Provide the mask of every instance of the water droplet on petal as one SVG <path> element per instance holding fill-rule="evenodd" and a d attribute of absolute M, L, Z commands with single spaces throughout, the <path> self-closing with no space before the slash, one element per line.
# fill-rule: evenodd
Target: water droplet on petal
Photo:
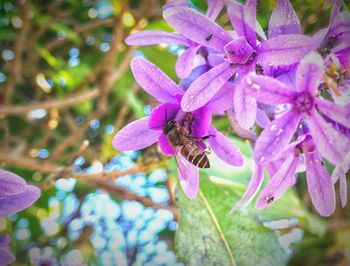
<path fill-rule="evenodd" d="M 252 88 L 256 90 L 260 90 L 261 86 L 258 84 L 255 83 L 251 85 Z"/>
<path fill-rule="evenodd" d="M 246 80 L 246 81 L 248 85 L 252 85 L 253 84 L 251 79 L 249 76 Z"/>
<path fill-rule="evenodd" d="M 274 123 L 272 126 L 271 124 L 270 131 L 274 131 L 277 127 Z"/>
<path fill-rule="evenodd" d="M 263 156 L 261 156 L 259 160 L 260 162 L 264 162 L 265 161 L 265 157 Z"/>

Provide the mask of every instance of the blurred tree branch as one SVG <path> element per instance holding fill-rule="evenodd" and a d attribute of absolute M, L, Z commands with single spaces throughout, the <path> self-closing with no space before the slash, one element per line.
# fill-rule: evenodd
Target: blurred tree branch
<path fill-rule="evenodd" d="M 105 119 L 110 109 L 110 95 L 113 88 L 119 90 L 113 86 L 123 75 L 129 67 L 129 64 L 136 47 L 124 47 L 124 38 L 134 30 L 139 30 L 146 25 L 144 20 L 150 17 L 161 17 L 161 8 L 158 1 L 150 0 L 142 2 L 138 8 L 130 10 L 124 4 L 115 16 L 103 19 L 97 19 L 81 22 L 68 12 L 56 14 L 62 3 L 56 0 L 41 7 L 48 15 L 45 19 L 45 23 L 40 24 L 33 20 L 38 8 L 32 1 L 22 1 L 20 7 L 20 17 L 23 24 L 18 31 L 18 35 L 13 42 L 15 59 L 4 65 L 9 74 L 5 87 L 3 103 L 0 107 L 0 119 L 1 127 L 5 129 L 4 134 L 0 134 L 1 143 L 0 162 L 2 166 L 16 167 L 39 173 L 47 177 L 38 185 L 44 190 L 50 188 L 58 178 L 74 178 L 81 182 L 120 196 L 121 198 L 138 201 L 148 207 L 169 209 L 178 218 L 177 209 L 173 206 L 164 206 L 153 203 L 149 198 L 139 196 L 121 187 L 115 185 L 112 181 L 122 176 L 135 174 L 143 172 L 147 173 L 156 168 L 163 167 L 166 162 L 157 160 L 153 161 L 141 160 L 133 168 L 123 171 L 102 172 L 94 174 L 78 173 L 74 171 L 73 161 L 76 157 L 85 153 L 90 149 L 96 156 L 95 146 L 91 146 L 86 135 L 90 128 L 91 121 L 98 119 Z M 92 66 L 89 73 L 76 85 L 70 91 L 65 91 L 63 97 L 57 97 L 59 91 L 43 92 L 35 79 L 38 73 L 49 73 L 46 69 L 48 63 L 43 60 L 43 56 L 37 49 L 37 45 L 52 55 L 60 54 L 72 45 L 72 40 L 68 38 L 55 38 L 49 37 L 55 24 L 59 23 L 63 19 L 73 27 L 69 30 L 82 37 L 96 29 L 112 28 L 109 51 Z M 15 117 L 27 118 L 28 112 L 39 109 L 45 109 L 48 113 L 48 118 L 30 124 L 13 134 L 9 122 Z M 118 112 L 115 119 L 114 127 L 119 128 L 124 124 L 129 112 L 128 102 L 124 99 L 118 99 Z M 74 107 L 87 102 L 92 102 L 94 110 L 85 117 L 84 123 L 76 124 Z M 32 155 L 32 150 L 38 150 L 43 147 L 48 147 L 51 155 L 45 159 Z M 130 12 L 135 19 L 135 26 L 128 28 L 124 25 L 123 19 L 125 12 Z M 55 127 L 49 124 L 52 117 L 57 120 Z M 135 82 L 131 89 L 136 92 L 139 88 Z M 27 87 L 26 91 L 22 91 L 23 86 Z M 59 132 L 64 127 L 64 133 Z M 27 90 L 32 90 L 29 94 Z"/>

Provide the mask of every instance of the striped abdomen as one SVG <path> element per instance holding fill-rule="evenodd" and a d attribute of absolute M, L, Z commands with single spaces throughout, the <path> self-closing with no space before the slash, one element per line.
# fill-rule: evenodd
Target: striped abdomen
<path fill-rule="evenodd" d="M 186 140 L 180 152 L 182 156 L 183 156 L 191 163 L 196 166 L 200 168 L 209 168 L 210 166 L 208 158 L 205 152 L 199 144 L 191 140 Z"/>

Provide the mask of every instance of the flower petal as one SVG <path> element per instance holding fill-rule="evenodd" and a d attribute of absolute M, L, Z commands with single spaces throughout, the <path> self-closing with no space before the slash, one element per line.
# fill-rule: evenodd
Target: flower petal
<path fill-rule="evenodd" d="M 248 0 L 245 6 L 235 1 L 229 1 L 228 11 L 229 17 L 235 31 L 238 35 L 246 38 L 250 45 L 255 47 L 256 43 L 255 33 L 256 7 L 256 0 Z"/>
<path fill-rule="evenodd" d="M 266 40 L 258 49 L 258 59 L 257 59 L 260 64 L 271 65 L 290 65 L 295 63 L 302 59 L 307 53 L 315 49 L 315 44 L 312 38 L 304 35 L 296 34 L 285 34 Z"/>
<path fill-rule="evenodd" d="M 208 141 L 211 148 L 218 157 L 225 162 L 231 165 L 236 166 L 242 166 L 244 162 L 244 160 L 240 152 L 231 140 L 230 140 L 224 135 L 213 127 L 211 127 L 209 134 L 214 136 L 210 136 Z"/>
<path fill-rule="evenodd" d="M 275 104 L 288 103 L 292 103 L 295 96 L 295 92 L 290 88 L 281 82 L 273 78 L 266 76 L 253 74 L 249 74 L 244 78 L 243 82 L 245 83 L 245 87 L 248 95 L 255 97 L 259 102 L 267 104 Z"/>
<path fill-rule="evenodd" d="M 207 72 L 194 81 L 185 93 L 183 99 L 182 97 L 181 106 L 183 111 L 188 112 L 195 110 L 205 105 L 216 93 L 232 76 L 235 71 L 235 68 L 231 67 L 229 63 L 225 61 L 225 62 L 211 69 Z"/>
<path fill-rule="evenodd" d="M 334 212 L 335 208 L 335 192 L 333 183 L 328 173 L 326 168 L 321 164 L 322 159 L 321 158 L 317 151 L 305 154 L 306 160 L 306 173 L 308 190 L 314 207 L 322 216 L 330 216 Z"/>
<path fill-rule="evenodd" d="M 261 128 L 265 128 L 270 125 L 270 121 L 271 122 L 265 111 L 259 108 L 257 108 L 256 121 L 257 123 Z"/>
<path fill-rule="evenodd" d="M 0 265 L 3 266 L 9 265 L 10 263 L 14 262 L 16 258 L 14 256 L 11 252 L 9 248 L 0 248 Z"/>
<path fill-rule="evenodd" d="M 292 110 L 285 114 L 281 117 L 271 122 L 269 127 L 264 129 L 258 138 L 255 145 L 254 150 L 254 157 L 257 162 L 263 163 L 271 161 L 278 157 L 280 154 L 288 144 L 291 139 L 293 134 L 297 128 L 301 115 L 296 113 Z"/>
<path fill-rule="evenodd" d="M 166 123 L 170 121 L 175 119 L 177 114 L 180 109 L 180 105 L 179 104 L 167 103 L 163 103 L 158 106 L 152 110 L 149 119 L 148 125 L 149 129 L 156 130 L 162 130 Z"/>
<path fill-rule="evenodd" d="M 315 52 L 311 52 L 304 57 L 299 64 L 296 71 L 296 88 L 300 91 L 307 91 L 312 94 L 316 93 L 318 87 L 322 80 L 323 70 L 323 62 L 322 58 L 319 54 Z"/>
<path fill-rule="evenodd" d="M 149 117 L 146 117 L 135 121 L 129 124 L 122 129 L 117 133 L 113 139 L 113 147 L 118 150 L 125 151 L 137 150 L 142 149 L 151 145 L 156 142 L 162 131 L 152 130 L 149 127 Z"/>
<path fill-rule="evenodd" d="M 193 165 L 189 162 L 183 157 L 179 154 L 176 156 L 177 158 L 178 174 L 179 180 L 183 190 L 188 198 L 192 199 L 196 197 L 198 193 L 199 187 L 199 171 L 197 167 Z"/>
<path fill-rule="evenodd" d="M 10 238 L 8 234 L 4 233 L 0 233 L 0 249 L 3 248 L 9 248 L 10 242 Z"/>
<path fill-rule="evenodd" d="M 207 4 L 208 8 L 207 9 L 206 16 L 212 20 L 215 21 L 215 19 L 216 19 L 223 8 L 225 4 L 224 0 L 207 0 Z"/>
<path fill-rule="evenodd" d="M 170 0 L 166 2 L 162 7 L 163 10 L 165 10 L 169 8 L 181 6 L 192 8 L 193 7 L 193 3 L 192 5 L 191 1 L 185 0 Z"/>
<path fill-rule="evenodd" d="M 255 98 L 247 94 L 246 87 L 246 85 L 242 79 L 240 79 L 237 83 L 234 94 L 234 106 L 235 116 L 238 122 L 242 128 L 246 129 L 250 129 L 254 124 L 255 123 L 257 107 L 257 103 Z"/>
<path fill-rule="evenodd" d="M 135 78 L 138 83 L 145 91 L 156 99 L 161 102 L 166 102 L 175 103 L 177 102 L 174 95 L 179 94 L 183 94 L 182 89 L 163 72 L 156 66 L 152 63 L 140 57 L 132 59 L 131 65 L 131 69 Z"/>
<path fill-rule="evenodd" d="M 317 148 L 322 156 L 335 165 L 342 165 L 344 159 L 346 154 L 350 147 L 349 141 L 347 137 L 341 135 L 331 124 L 326 122 L 315 109 L 313 109 L 310 116 L 307 117 L 307 124 L 310 130 L 312 136 L 315 141 Z"/>
<path fill-rule="evenodd" d="M 125 39 L 126 44 L 131 45 L 139 45 L 143 46 L 164 43 L 181 44 L 179 45 L 189 46 L 191 45 L 191 41 L 184 37 L 179 34 L 158 30 L 143 30 L 145 31 L 140 31 L 133 34 L 129 36 Z"/>
<path fill-rule="evenodd" d="M 297 15 L 289 1 L 290 0 L 278 0 L 276 7 L 273 11 L 271 15 L 269 23 L 268 32 L 269 38 L 277 37 L 277 36 L 285 34 L 300 34 L 301 32 L 300 22 Z"/>
<path fill-rule="evenodd" d="M 264 177 L 264 167 L 260 165 L 256 164 L 255 163 L 255 168 L 252 176 L 244 194 L 241 199 L 237 202 L 231 210 L 231 213 L 238 209 L 238 208 L 245 207 L 251 202 L 263 183 Z"/>
<path fill-rule="evenodd" d="M 208 134 L 209 128 L 210 130 L 211 120 L 211 114 L 206 106 L 193 112 L 194 118 L 195 118 L 193 122 L 192 123 L 192 135 L 195 137 L 202 137 Z"/>
<path fill-rule="evenodd" d="M 296 177 L 295 173 L 298 163 L 298 156 L 292 153 L 290 153 L 274 175 L 271 179 L 267 185 L 260 194 L 256 202 L 255 207 L 259 209 L 266 208 L 270 204 L 278 199 L 284 194 L 286 190 L 294 185 L 296 181 Z"/>
<path fill-rule="evenodd" d="M 179 78 L 184 79 L 182 78 L 186 78 L 190 75 L 193 68 L 195 57 L 197 53 L 198 49 L 202 46 L 197 45 L 196 46 L 192 46 L 188 48 L 185 52 L 180 55 L 176 62 L 176 73 Z"/>
<path fill-rule="evenodd" d="M 0 169 L 0 199 L 6 196 L 13 195 L 23 192 L 26 188 L 26 183 L 24 179 L 15 174 L 11 172 Z"/>
<path fill-rule="evenodd" d="M 4 217 L 7 216 L 12 215 L 30 206 L 39 198 L 41 193 L 39 188 L 38 188 L 34 186 L 28 185 L 25 190 L 21 193 L 4 198 L 0 199 L 0 217 Z"/>
<path fill-rule="evenodd" d="M 173 156 L 174 154 L 174 149 L 169 142 L 168 139 L 165 134 L 161 134 L 158 139 L 158 143 L 161 150 L 163 154 L 170 156 Z"/>
<path fill-rule="evenodd" d="M 171 8 L 164 11 L 163 16 L 166 21 L 177 31 L 187 38 L 200 44 L 206 47 L 212 48 L 217 51 L 224 52 L 224 46 L 233 39 L 232 38 L 227 31 L 226 31 L 217 24 L 202 14 L 190 8 L 179 7 L 177 8 Z"/>
<path fill-rule="evenodd" d="M 323 100 L 319 98 L 316 98 L 315 100 L 318 108 L 320 111 L 328 117 L 337 122 L 347 127 L 348 128 L 350 128 L 350 104 L 344 105 L 343 106 L 335 104 L 336 103 L 327 100 Z"/>
<path fill-rule="evenodd" d="M 340 176 L 339 182 L 340 186 L 339 189 L 341 202 L 341 206 L 344 208 L 346 206 L 347 200 L 347 183 L 345 173 L 344 171 L 343 175 Z"/>
<path fill-rule="evenodd" d="M 221 113 L 227 110 L 233 106 L 234 87 L 234 83 L 230 82 L 226 82 L 206 105 L 210 112 L 215 113 Z"/>

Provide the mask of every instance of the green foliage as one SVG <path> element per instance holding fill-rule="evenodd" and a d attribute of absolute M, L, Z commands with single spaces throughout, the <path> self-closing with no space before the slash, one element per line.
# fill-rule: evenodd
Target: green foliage
<path fill-rule="evenodd" d="M 234 138 L 235 143 L 245 156 L 245 165 L 240 168 L 232 167 L 224 163 L 214 155 L 210 154 L 211 167 L 206 175 L 201 173 L 199 196 L 193 200 L 187 199 L 180 188 L 177 193 L 180 215 L 179 228 L 176 234 L 176 247 L 180 260 L 187 265 L 199 265 L 205 263 L 205 265 L 233 265 L 235 260 L 238 265 L 284 265 L 288 259 L 279 242 L 277 232 L 264 226 L 263 222 L 297 218 L 301 227 L 312 235 L 323 236 L 327 229 L 326 223 L 317 216 L 310 213 L 304 206 L 295 190 L 291 189 L 286 192 L 283 197 L 274 203 L 266 210 L 255 210 L 253 202 L 245 209 L 230 213 L 233 206 L 242 196 L 246 187 L 245 183 L 249 182 L 253 162 L 251 158 L 251 146 L 247 143 Z"/>
<path fill-rule="evenodd" d="M 278 241 L 277 236 L 272 230 L 266 228 L 249 212 L 237 212 L 230 214 L 229 212 L 232 207 L 233 202 L 240 199 L 235 189 L 226 185 L 210 182 L 207 177 L 202 177 L 199 195 L 195 200 L 190 200 L 186 198 L 182 191 L 178 193 L 179 199 L 178 203 L 181 213 L 179 224 L 179 228 L 176 235 L 176 241 L 177 253 L 181 261 L 186 265 L 236 265 L 280 265 L 284 264 L 287 258 Z"/>

